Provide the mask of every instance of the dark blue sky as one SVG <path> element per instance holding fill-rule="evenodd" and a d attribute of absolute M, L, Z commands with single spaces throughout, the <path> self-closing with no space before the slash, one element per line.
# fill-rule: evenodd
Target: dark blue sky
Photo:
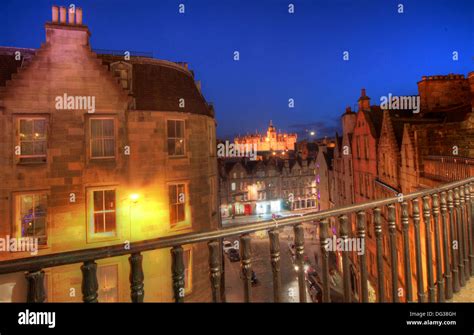
<path fill-rule="evenodd" d="M 70 1 L 28 0 L 16 1 L 2 0 L 0 4 L 0 45 L 38 48 L 45 38 L 43 23 L 50 20 L 52 4 L 68 6 L 71 2 L 84 10 L 84 21 L 92 32 L 91 43 L 93 48 L 153 52 L 155 57 L 175 61 L 186 61 L 194 71 L 197 79 L 202 81 L 203 92 L 207 100 L 214 103 L 218 122 L 218 136 L 223 137 L 265 129 L 271 118 L 277 128 L 292 131 L 316 130 L 320 136 L 334 133 L 346 105 L 356 105 L 361 87 L 365 87 L 374 104 L 379 104 L 380 96 L 390 92 L 396 95 L 417 94 L 417 81 L 424 75 L 455 73 L 466 74 L 474 69 L 474 0 L 308 0 L 304 1 L 258 0 L 184 0 L 178 1 L 104 0 Z M 178 3 L 186 4 L 186 14 L 178 14 Z M 295 15 L 288 14 L 288 3 L 295 3 Z M 397 14 L 397 3 L 404 3 L 404 14 Z M 342 52 L 350 51 L 350 61 L 342 61 Z M 235 62 L 232 55 L 235 50 L 240 52 L 241 61 Z M 459 62 L 452 61 L 452 51 L 459 51 Z M 295 98 L 295 108 L 288 109 L 288 98 Z"/>

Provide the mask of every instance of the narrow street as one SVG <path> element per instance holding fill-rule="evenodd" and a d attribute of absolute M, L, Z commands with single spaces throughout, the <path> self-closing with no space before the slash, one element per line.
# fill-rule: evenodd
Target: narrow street
<path fill-rule="evenodd" d="M 270 259 L 270 249 L 268 236 L 256 233 L 252 235 L 251 247 L 252 249 L 252 268 L 255 272 L 258 280 L 258 284 L 252 287 L 252 302 L 273 302 L 273 284 L 272 271 Z M 299 302 L 299 296 L 297 276 L 292 259 L 289 244 L 294 242 L 294 236 L 291 228 L 286 228 L 280 232 L 280 261 L 282 293 L 281 301 L 286 302 Z M 226 298 L 228 302 L 243 302 L 243 283 L 240 276 L 240 262 L 231 262 L 226 255 L 225 260 L 226 284 Z M 316 239 L 312 240 L 309 231 L 313 228 L 309 224 L 305 230 L 309 232 L 305 236 L 305 254 L 309 257 L 310 263 L 315 264 L 314 255 L 315 251 L 319 256 L 319 243 Z M 307 302 L 311 301 L 307 291 Z M 236 239 L 228 239 L 233 243 Z"/>

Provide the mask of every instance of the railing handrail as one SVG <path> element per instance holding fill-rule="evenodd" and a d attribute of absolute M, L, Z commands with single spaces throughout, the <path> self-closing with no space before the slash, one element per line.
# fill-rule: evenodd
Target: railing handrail
<path fill-rule="evenodd" d="M 447 161 L 462 160 L 466 161 L 470 163 L 474 162 L 474 158 L 470 157 L 460 156 L 438 155 L 428 155 L 423 157 L 424 160 L 429 160 L 438 161 L 445 160 Z"/>
<path fill-rule="evenodd" d="M 296 225 L 303 222 L 318 221 L 332 217 L 337 217 L 349 213 L 355 213 L 401 201 L 399 196 L 335 208 L 327 210 L 292 216 L 279 219 L 271 219 L 254 223 L 236 225 L 211 231 L 199 232 L 193 232 L 176 236 L 171 236 L 135 242 L 131 242 L 127 249 L 124 243 L 116 245 L 56 253 L 4 261 L 0 261 L 0 274 L 4 274 L 25 271 L 34 271 L 46 268 L 79 263 L 112 257 L 115 257 L 194 243 L 205 242 L 237 235 L 252 233 L 258 231 L 279 228 Z M 466 179 L 446 184 L 439 187 L 415 192 L 403 196 L 403 200 L 409 200 L 445 191 L 474 182 L 474 176 Z"/>

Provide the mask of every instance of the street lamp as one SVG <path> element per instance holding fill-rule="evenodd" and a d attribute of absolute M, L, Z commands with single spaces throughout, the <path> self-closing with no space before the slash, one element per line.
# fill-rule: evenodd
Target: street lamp
<path fill-rule="evenodd" d="M 133 193 L 132 194 L 131 193 L 129 197 L 131 202 L 131 203 L 136 204 L 138 202 L 139 198 L 139 194 Z"/>

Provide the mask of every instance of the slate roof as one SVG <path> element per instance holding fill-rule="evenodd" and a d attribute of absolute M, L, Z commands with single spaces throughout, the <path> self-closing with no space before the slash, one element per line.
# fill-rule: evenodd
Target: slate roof
<path fill-rule="evenodd" d="M 383 118 L 383 112 L 379 106 L 371 106 L 370 111 L 362 111 L 366 120 L 369 125 L 370 130 L 373 137 L 377 139 L 380 137 L 381 130 Z"/>
<path fill-rule="evenodd" d="M 135 99 L 137 110 L 166 111 L 173 111 L 206 115 L 214 117 L 214 110 L 212 106 L 208 104 L 196 85 L 192 71 L 187 70 L 184 66 L 176 63 L 158 60 L 153 58 L 141 57 L 132 57 L 127 62 L 132 64 L 133 77 L 133 95 Z M 12 74 L 17 73 L 25 59 L 28 60 L 35 56 L 35 49 L 18 48 L 10 47 L 0 47 L 0 86 L 4 86 L 8 80 L 11 80 Z M 122 60 L 123 56 L 100 54 L 97 56 L 102 60 L 105 65 Z M 22 60 L 15 60 L 15 51 L 20 51 L 22 55 Z M 185 108 L 179 108 L 179 102 L 182 97 L 185 102 Z"/>
<path fill-rule="evenodd" d="M 29 59 L 35 52 L 35 49 L 31 49 L 8 47 L 0 47 L 0 86 L 4 87 L 7 81 L 11 79 L 12 74 L 17 73 L 23 62 L 25 58 Z M 22 58 L 21 60 L 15 60 L 15 51 L 20 51 Z"/>
<path fill-rule="evenodd" d="M 214 117 L 214 111 L 212 106 L 208 105 L 204 97 L 196 86 L 192 71 L 187 70 L 182 64 L 175 63 L 144 57 L 132 57 L 126 62 L 132 64 L 133 93 L 136 103 L 136 110 L 167 111 L 172 111 L 189 113 L 206 115 Z M 100 54 L 98 56 L 106 65 L 123 60 L 123 56 Z M 185 107 L 180 109 L 179 102 L 182 97 L 185 102 Z"/>

